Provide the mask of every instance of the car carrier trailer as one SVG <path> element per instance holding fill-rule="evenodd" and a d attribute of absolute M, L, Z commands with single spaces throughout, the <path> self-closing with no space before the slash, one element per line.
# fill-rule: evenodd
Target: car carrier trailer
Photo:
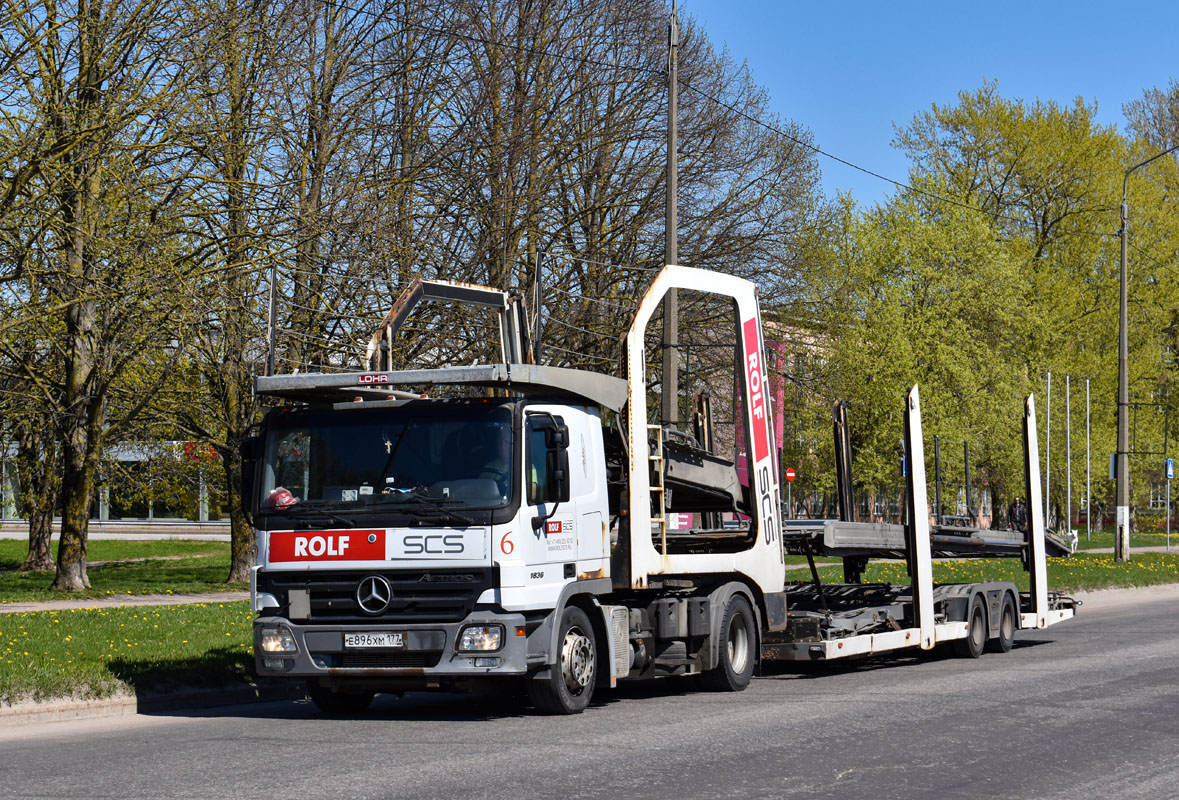
<path fill-rule="evenodd" d="M 1006 651 L 1017 628 L 1044 627 L 1072 616 L 1076 603 L 1047 589 L 1033 401 L 1028 398 L 1024 432 L 1031 528 L 999 546 L 977 531 L 957 543 L 975 555 L 993 551 L 1022 556 L 1033 590 L 1022 595 L 1011 582 L 933 585 L 932 556 L 947 551 L 929 527 L 919 396 L 915 386 L 905 399 L 906 441 L 910 459 L 905 527 L 843 521 L 783 522 L 761 320 L 754 283 L 729 275 L 668 265 L 641 299 L 625 339 L 625 378 L 531 363 L 519 296 L 485 287 L 422 281 L 410 287 L 376 331 L 358 373 L 259 376 L 255 391 L 280 402 L 243 442 L 243 495 L 259 537 L 258 563 L 250 575 L 257 673 L 307 682 L 311 699 L 325 711 L 358 711 L 378 692 L 493 688 L 522 683 L 538 710 L 571 714 L 585 709 L 597 687 L 665 675 L 699 675 L 705 688 L 738 692 L 748 684 L 759 660 L 839 658 L 954 642 L 964 655 L 978 656 L 988 641 Z M 665 294 L 674 289 L 721 298 L 732 307 L 734 367 L 747 479 L 699 437 L 674 436 L 649 418 L 644 346 L 649 326 Z M 502 363 L 421 370 L 393 370 L 389 354 L 400 323 L 424 300 L 478 304 L 499 314 Z M 837 587 L 811 583 L 786 584 L 784 555 L 793 552 L 844 557 L 848 582 Z M 912 581 L 906 587 L 858 583 L 865 559 L 875 555 L 905 557 Z M 714 525 L 720 512 L 735 512 L 744 523 L 736 531 Z M 693 530 L 673 530 L 670 513 L 692 512 Z"/>

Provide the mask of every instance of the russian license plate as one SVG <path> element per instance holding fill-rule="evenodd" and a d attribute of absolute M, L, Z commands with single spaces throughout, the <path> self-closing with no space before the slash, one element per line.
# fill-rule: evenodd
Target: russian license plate
<path fill-rule="evenodd" d="M 344 648 L 404 648 L 404 632 L 353 632 L 344 634 Z"/>

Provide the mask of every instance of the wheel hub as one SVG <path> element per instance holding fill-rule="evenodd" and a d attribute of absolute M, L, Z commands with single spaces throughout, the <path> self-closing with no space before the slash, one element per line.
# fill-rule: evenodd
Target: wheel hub
<path fill-rule="evenodd" d="M 728 646 L 728 658 L 730 666 L 735 673 L 740 673 L 744 671 L 749 654 L 749 642 L 743 614 L 734 614 L 730 620 L 727 634 Z"/>
<path fill-rule="evenodd" d="M 561 662 L 562 676 L 566 687 L 573 696 L 579 694 L 588 687 L 592 679 L 594 667 L 592 646 L 590 640 L 578 626 L 572 626 L 566 634 L 561 648 Z"/>

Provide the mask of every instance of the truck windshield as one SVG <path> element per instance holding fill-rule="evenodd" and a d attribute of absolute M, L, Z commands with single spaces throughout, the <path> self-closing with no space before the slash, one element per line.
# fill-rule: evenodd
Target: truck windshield
<path fill-rule="evenodd" d="M 403 406 L 335 411 L 297 411 L 274 414 L 269 423 L 260 510 L 294 515 L 312 509 L 373 510 L 398 506 L 454 509 L 502 507 L 510 502 L 513 490 L 511 409 L 472 403 L 430 407 L 411 402 Z"/>

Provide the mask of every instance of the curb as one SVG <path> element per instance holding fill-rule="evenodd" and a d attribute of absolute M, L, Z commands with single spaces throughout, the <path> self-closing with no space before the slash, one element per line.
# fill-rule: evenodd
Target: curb
<path fill-rule="evenodd" d="M 12 705 L 0 706 L 0 723 L 7 726 L 110 717 L 159 714 L 170 712 L 208 709 L 230 706 L 302 699 L 306 696 L 302 686 L 284 684 L 247 685 L 216 689 L 185 689 L 168 694 L 139 697 L 132 694 L 122 693 L 111 697 L 91 699 L 67 699 L 44 701 L 25 701 Z"/>

